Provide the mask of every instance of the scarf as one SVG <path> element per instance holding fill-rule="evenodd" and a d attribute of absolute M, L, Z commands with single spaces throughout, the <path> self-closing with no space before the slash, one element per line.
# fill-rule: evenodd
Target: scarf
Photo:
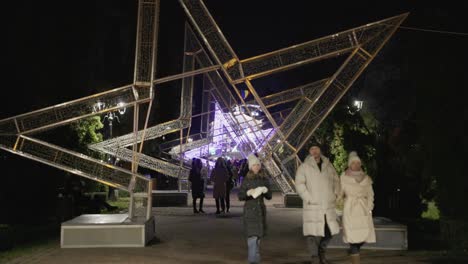
<path fill-rule="evenodd" d="M 266 176 L 264 172 L 263 173 L 263 169 L 261 169 L 258 174 L 252 173 L 254 172 L 250 170 L 247 174 L 246 177 L 250 179 L 253 179 L 258 177 L 259 178 L 265 178 Z"/>
<path fill-rule="evenodd" d="M 364 179 L 366 175 L 362 170 L 356 171 L 350 170 L 352 169 L 347 169 L 345 174 L 348 176 L 352 177 L 359 183 Z"/>

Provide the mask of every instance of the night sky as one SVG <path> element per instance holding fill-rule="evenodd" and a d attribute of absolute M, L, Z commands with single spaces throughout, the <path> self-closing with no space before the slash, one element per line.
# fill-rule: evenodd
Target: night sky
<path fill-rule="evenodd" d="M 136 0 L 121 0 L 77 1 L 70 5 L 57 1 L 26 1 L 10 1 L 3 7 L 2 24 L 4 50 L 3 54 L 4 98 L 10 98 L 2 105 L 0 116 L 6 117 L 80 97 L 121 85 L 131 83 L 133 74 L 136 16 L 137 9 Z M 240 58 L 244 58 L 302 42 L 374 21 L 406 12 L 412 12 L 403 25 L 431 29 L 463 32 L 467 29 L 466 14 L 461 6 L 444 1 L 432 6 L 426 1 L 394 1 L 366 3 L 361 1 L 321 1 L 317 3 L 310 1 L 212 1 L 205 1 L 214 17 Z M 467 51 L 450 48 L 453 42 L 466 41 L 466 37 L 412 31 L 400 29 L 378 56 L 389 60 L 394 60 L 398 67 L 407 67 L 405 59 L 413 65 L 437 65 L 439 61 L 434 61 L 431 53 L 446 50 L 448 56 L 467 57 Z M 163 0 L 161 6 L 161 16 L 159 50 L 159 77 L 180 72 L 183 44 L 183 30 L 185 15 L 176 0 Z M 408 50 L 408 44 L 426 54 L 425 61 L 410 56 L 417 50 Z M 432 41 L 444 44 L 439 50 L 433 50 Z"/>
<path fill-rule="evenodd" d="M 0 119 L 78 98 L 132 82 L 134 57 L 137 0 L 124 0 L 40 1 L 25 0 L 2 2 L 2 69 L 3 81 Z M 292 45 L 407 12 L 412 12 L 402 26 L 451 31 L 468 32 L 467 8 L 462 6 L 463 1 L 437 1 L 437 5 L 422 1 L 375 1 L 368 3 L 361 1 L 281 1 L 237 0 L 233 1 L 207 0 L 206 3 L 231 45 L 240 58 L 244 58 Z M 379 113 L 387 118 L 404 118 L 405 113 L 416 111 L 417 92 L 412 90 L 410 85 L 412 76 L 427 74 L 427 78 L 442 83 L 446 80 L 459 80 L 454 93 L 466 94 L 466 60 L 468 56 L 468 37 L 400 29 L 389 42 L 351 90 L 351 95 L 364 97 L 371 107 L 384 104 L 387 96 L 400 98 Z M 181 72 L 185 15 L 176 0 L 162 0 L 161 9 L 159 44 L 158 77 Z M 154 111 L 157 119 L 168 119 L 161 112 L 178 115 L 177 90 L 170 88 L 158 91 Z M 49 174 L 53 170 L 23 159 L 20 163 L 38 170 L 43 174 Z M 389 91 L 382 91 L 383 81 L 394 81 L 398 84 Z M 17 169 L 6 164 L 2 157 L 2 167 L 7 167 L 6 173 L 16 175 Z M 274 89 L 282 87 L 272 78 L 270 82 Z M 40 178 L 27 179 L 28 183 L 37 184 Z M 10 179 L 9 184 L 18 185 L 19 179 Z M 440 69 L 440 74 L 432 74 L 434 68 Z"/>

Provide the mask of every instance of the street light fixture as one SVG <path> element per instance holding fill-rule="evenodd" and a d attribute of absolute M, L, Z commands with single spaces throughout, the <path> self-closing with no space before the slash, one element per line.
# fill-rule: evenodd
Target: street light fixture
<path fill-rule="evenodd" d="M 104 115 L 104 120 L 106 120 L 107 119 L 109 127 L 109 138 L 113 138 L 113 124 L 114 118 L 118 122 L 120 123 L 119 115 L 124 115 L 126 111 L 125 105 L 123 102 L 119 102 L 116 106 L 119 108 L 115 111 L 111 111 Z M 106 104 L 104 102 L 98 101 L 93 107 L 94 112 L 99 112 L 105 109 L 106 108 Z"/>
<path fill-rule="evenodd" d="M 357 109 L 359 111 L 361 110 L 363 105 L 363 101 L 355 100 L 354 103 L 354 105 Z"/>
<path fill-rule="evenodd" d="M 359 100 L 354 100 L 353 104 L 350 108 L 350 106 L 347 106 L 348 110 L 348 112 L 352 115 L 356 114 L 357 112 L 361 111 L 361 110 L 363 106 L 363 101 Z"/>
<path fill-rule="evenodd" d="M 119 108 L 117 110 L 108 112 L 109 113 L 105 114 L 103 120 L 107 119 L 109 127 L 109 138 L 113 138 L 113 123 L 115 119 L 116 121 L 120 123 L 119 115 L 122 116 L 126 113 L 125 103 L 121 102 L 114 106 L 109 107 L 113 107 L 117 106 Z M 104 102 L 99 101 L 98 100 L 93 107 L 94 112 L 100 112 L 108 107 Z"/>
<path fill-rule="evenodd" d="M 125 114 L 126 110 L 127 109 L 123 106 L 126 105 L 122 102 L 120 102 L 116 105 L 119 107 L 118 111 L 120 115 L 121 115 Z"/>
<path fill-rule="evenodd" d="M 93 107 L 93 112 L 99 112 L 103 110 L 104 108 L 105 110 L 105 103 L 104 103 L 100 101 L 98 101 Z"/>

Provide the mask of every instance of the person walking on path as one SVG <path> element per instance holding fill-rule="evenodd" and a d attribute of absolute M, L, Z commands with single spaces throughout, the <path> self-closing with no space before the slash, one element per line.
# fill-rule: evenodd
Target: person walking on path
<path fill-rule="evenodd" d="M 239 174 L 239 184 L 241 184 L 243 179 L 244 179 L 249 170 L 248 167 L 248 163 L 247 159 L 242 159 L 240 163 Z"/>
<path fill-rule="evenodd" d="M 226 189 L 226 183 L 229 179 L 229 175 L 226 167 L 225 166 L 225 162 L 223 158 L 219 157 L 216 162 L 215 167 L 212 171 L 211 176 L 212 181 L 213 179 L 213 197 L 216 202 L 216 207 L 217 209 L 216 214 L 225 213 L 225 199 L 227 190 Z M 220 204 L 221 206 L 221 212 L 220 209 Z"/>
<path fill-rule="evenodd" d="M 232 174 L 234 186 L 237 186 L 238 181 L 239 177 L 239 162 L 237 161 L 235 161 L 232 166 Z"/>
<path fill-rule="evenodd" d="M 189 179 L 190 183 L 191 181 L 191 187 L 193 203 L 193 210 L 194 214 L 202 213 L 206 213 L 203 210 L 203 202 L 205 195 L 204 190 L 204 186 L 205 184 L 201 174 L 202 166 L 201 160 L 197 159 L 193 159 L 192 162 L 192 169 L 190 170 Z M 197 199 L 200 199 L 199 209 L 197 211 L 197 207 L 196 203 Z"/>
<path fill-rule="evenodd" d="M 350 245 L 349 253 L 352 264 L 360 264 L 360 249 L 364 243 L 376 243 L 376 236 L 372 216 L 372 212 L 374 205 L 374 195 L 371 178 L 362 170 L 362 162 L 356 152 L 350 152 L 348 162 L 348 169 L 342 173 L 340 178 L 342 190 L 339 198 L 344 200 L 343 215 L 343 241 Z"/>
<path fill-rule="evenodd" d="M 331 262 L 326 259 L 326 248 L 333 235 L 338 234 L 340 229 L 337 220 L 336 209 L 336 199 L 341 191 L 339 178 L 334 167 L 328 159 L 322 155 L 320 146 L 316 141 L 309 147 L 309 154 L 297 170 L 295 180 L 296 190 L 303 201 L 303 233 L 307 238 L 308 246 L 312 259 L 312 263 L 326 264 Z"/>
<path fill-rule="evenodd" d="M 248 262 L 252 264 L 255 263 L 260 263 L 260 240 L 265 237 L 267 232 L 266 209 L 264 199 L 270 200 L 272 198 L 272 194 L 269 181 L 265 173 L 262 169 L 260 161 L 256 156 L 250 155 L 248 158 L 249 171 L 243 181 L 238 194 L 239 201 L 245 201 L 244 206 L 243 218 L 244 230 L 247 239 L 248 251 Z"/>
<path fill-rule="evenodd" d="M 209 173 L 209 169 L 208 166 L 204 166 L 202 161 L 201 159 L 197 159 L 200 167 L 201 169 L 200 168 L 201 177 L 203 181 L 203 193 L 206 193 L 208 182 L 209 181 L 208 177 Z"/>
<path fill-rule="evenodd" d="M 226 183 L 226 194 L 225 198 L 226 206 L 226 212 L 229 213 L 230 207 L 230 194 L 232 190 L 234 187 L 234 179 L 233 166 L 230 160 L 227 163 L 227 169 L 229 177 Z"/>

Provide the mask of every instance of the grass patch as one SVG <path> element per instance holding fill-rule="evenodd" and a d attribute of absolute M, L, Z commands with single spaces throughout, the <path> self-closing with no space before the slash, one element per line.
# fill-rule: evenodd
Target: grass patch
<path fill-rule="evenodd" d="M 39 240 L 30 242 L 16 246 L 9 250 L 5 251 L 0 251 L 0 263 L 4 263 L 13 260 L 17 258 L 35 254 L 36 253 L 42 252 L 47 249 L 53 247 L 58 247 L 59 241 L 55 238 L 51 238 L 44 240 Z"/>
<path fill-rule="evenodd" d="M 55 223 L 47 223 L 43 224 L 39 223 L 34 225 L 31 224 L 27 225 L 21 224 L 11 225 L 11 231 L 8 235 L 7 239 L 11 241 L 11 248 L 0 252 L 0 264 L 16 258 L 42 251 L 46 248 L 57 247 L 60 231 L 60 226 Z"/>
<path fill-rule="evenodd" d="M 130 199 L 129 197 L 119 197 L 116 201 L 112 201 L 108 200 L 108 202 L 110 205 L 118 207 L 117 211 L 128 211 L 128 210 Z"/>

